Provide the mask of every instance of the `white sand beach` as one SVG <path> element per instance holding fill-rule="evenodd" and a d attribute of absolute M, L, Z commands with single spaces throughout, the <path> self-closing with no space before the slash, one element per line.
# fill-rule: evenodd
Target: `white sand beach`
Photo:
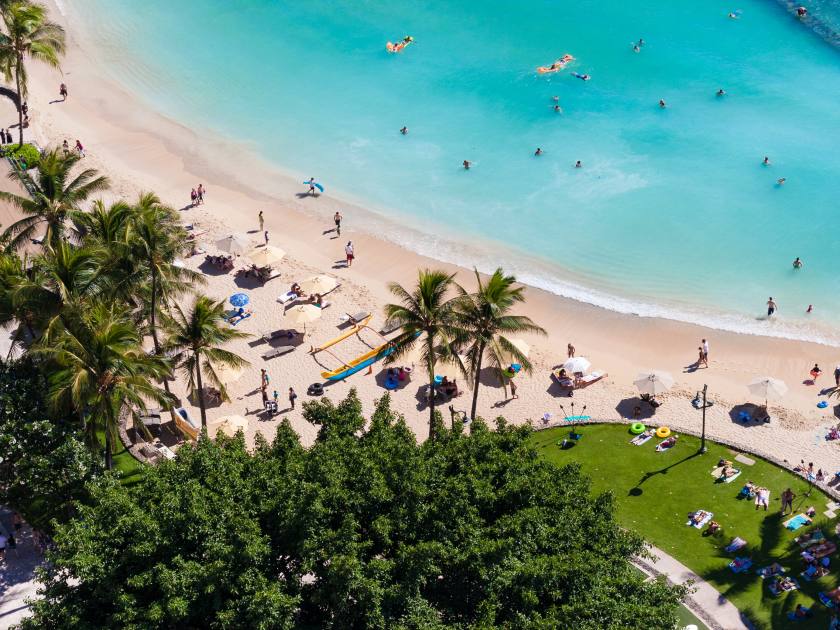
<path fill-rule="evenodd" d="M 321 381 L 320 372 L 338 367 L 338 361 L 324 353 L 313 359 L 308 348 L 340 334 L 344 313 L 372 312 L 372 327 L 378 330 L 384 321 L 382 307 L 390 298 L 386 283 L 413 284 L 418 268 L 443 268 L 457 273 L 459 282 L 472 289 L 472 272 L 418 256 L 375 235 L 355 230 L 354 221 L 364 209 L 328 195 L 302 197 L 301 174 L 293 178 L 261 163 L 244 148 L 160 116 L 122 88 L 103 78 L 96 52 L 86 49 L 71 26 L 63 74 L 33 64 L 29 102 L 33 125 L 26 133 L 43 147 L 80 139 L 88 152 L 83 164 L 107 174 L 114 183 L 105 200 L 135 197 L 139 191 L 153 191 L 182 214 L 184 224 L 192 224 L 204 249 L 215 255 L 214 240 L 232 234 L 245 235 L 255 247 L 263 243 L 256 215 L 262 209 L 271 243 L 289 253 L 275 268 L 281 275 L 261 286 L 252 279 L 237 278 L 233 272 L 219 273 L 205 266 L 203 254 L 184 259 L 187 266 L 206 272 L 204 292 L 219 300 L 241 291 L 250 296 L 253 315 L 236 327 L 254 336 L 229 347 L 252 363 L 236 381 L 227 384 L 232 401 L 208 409 L 209 420 L 234 413 L 249 419 L 246 437 L 252 442 L 257 431 L 271 438 L 280 419 L 286 416 L 308 443 L 317 432 L 300 414 L 308 384 Z M 775 338 L 729 333 L 667 320 L 623 315 L 529 288 L 522 312 L 549 331 L 545 338 L 528 338 L 534 374 L 517 376 L 519 399 L 508 401 L 490 374 L 481 390 L 478 412 L 484 419 L 502 415 L 512 422 L 541 424 L 545 412 L 561 418 L 572 402 L 595 420 L 618 421 L 632 413 L 637 393 L 632 381 L 639 372 L 650 369 L 668 370 L 677 381 L 651 422 L 698 433 L 702 415 L 690 405 L 691 397 L 707 383 L 714 406 L 707 413 L 707 436 L 727 441 L 750 451 L 790 463 L 811 462 L 832 476 L 840 467 L 840 445 L 823 439 L 827 428 L 837 423 L 833 399 L 825 410 L 816 407 L 821 389 L 834 385 L 832 371 L 840 361 L 840 348 Z M 307 335 L 293 352 L 267 361 L 260 356 L 271 347 L 259 335 L 290 327 L 277 300 L 293 283 L 317 274 L 333 275 L 341 285 L 324 299 L 331 303 L 319 320 L 307 325 Z M 568 342 L 609 377 L 567 398 L 550 381 L 550 368 L 565 361 Z M 743 425 L 732 408 L 747 402 L 758 402 L 745 387 L 754 377 L 765 375 L 783 379 L 790 388 L 785 398 L 770 405 L 771 423 Z M 415 370 L 411 381 L 392 394 L 392 403 L 422 440 L 427 434 L 427 413 L 421 392 L 424 376 Z M 384 393 L 381 363 L 369 374 L 362 372 L 326 388 L 326 395 L 336 401 L 355 387 L 367 411 Z M 282 413 L 270 419 L 262 414 L 258 375 L 264 366 L 279 397 Z M 382 342 L 376 334 L 368 332 L 338 347 L 341 358 L 349 359 Z M 710 343 L 710 368 L 691 369 L 703 338 Z M 206 204 L 188 209 L 189 191 L 201 182 L 207 188 Z M 0 102 L 0 121 L 7 127 L 17 119 L 11 102 Z M 452 401 L 456 410 L 469 410 L 471 392 L 459 378 L 464 394 Z M 341 239 L 332 232 L 332 214 L 339 208 L 344 216 Z M 344 245 L 352 239 L 357 259 L 349 269 L 344 264 Z M 815 362 L 825 371 L 815 386 L 804 383 Z M 60 82 L 67 82 L 71 96 L 64 102 L 55 102 Z M 299 394 L 296 410 L 286 410 L 289 386 Z M 178 393 L 197 419 L 199 410 L 187 400 L 181 378 Z M 4 206 L 0 211 L 0 223 L 8 224 L 14 212 Z M 249 264 L 241 257 L 236 268 Z"/>

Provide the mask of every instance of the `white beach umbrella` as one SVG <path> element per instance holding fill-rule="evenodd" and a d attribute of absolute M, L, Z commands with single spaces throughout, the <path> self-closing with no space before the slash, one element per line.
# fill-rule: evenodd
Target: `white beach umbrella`
<path fill-rule="evenodd" d="M 248 252 L 247 257 L 258 267 L 267 267 L 280 261 L 286 256 L 286 252 L 280 248 L 269 245 L 267 246 L 255 248 Z"/>
<path fill-rule="evenodd" d="M 529 344 L 527 344 L 524 340 L 518 339 L 511 339 L 509 343 L 515 347 L 527 358 L 529 354 L 530 348 Z"/>
<path fill-rule="evenodd" d="M 753 395 L 761 397 L 765 399 L 765 407 L 769 399 L 778 399 L 784 396 L 787 392 L 788 388 L 782 380 L 771 377 L 762 376 L 754 379 L 747 385 L 748 389 Z"/>
<path fill-rule="evenodd" d="M 322 309 L 314 305 L 308 304 L 302 304 L 291 307 L 286 313 L 286 318 L 291 322 L 295 324 L 304 324 L 304 332 L 306 323 L 314 321 L 320 318 L 322 314 Z"/>
<path fill-rule="evenodd" d="M 635 386 L 639 389 L 640 393 L 655 396 L 669 390 L 674 384 L 674 380 L 670 373 L 663 371 L 655 370 L 638 374 L 634 382 Z"/>
<path fill-rule="evenodd" d="M 239 235 L 230 235 L 215 242 L 215 244 L 218 249 L 225 252 L 235 254 L 241 254 L 249 249 L 249 242 L 246 237 Z"/>
<path fill-rule="evenodd" d="M 586 373 L 591 366 L 591 362 L 584 357 L 571 357 L 561 366 L 568 372 L 573 374 L 578 373 Z"/>
<path fill-rule="evenodd" d="M 300 286 L 302 290 L 310 294 L 318 294 L 323 295 L 335 289 L 337 285 L 336 279 L 325 275 L 317 275 L 300 282 Z"/>
<path fill-rule="evenodd" d="M 217 419 L 208 425 L 208 434 L 214 437 L 220 432 L 232 437 L 240 430 L 247 431 L 248 425 L 248 420 L 241 416 L 237 415 L 232 415 Z"/>

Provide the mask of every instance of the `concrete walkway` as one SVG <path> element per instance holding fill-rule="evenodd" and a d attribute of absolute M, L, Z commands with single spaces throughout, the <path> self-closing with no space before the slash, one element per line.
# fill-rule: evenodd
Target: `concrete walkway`
<path fill-rule="evenodd" d="M 679 562 L 658 548 L 651 545 L 649 550 L 657 557 L 655 561 L 647 559 L 638 559 L 633 562 L 647 574 L 662 574 L 673 584 L 683 584 L 691 579 L 693 593 L 686 599 L 685 604 L 696 616 L 700 618 L 713 630 L 752 630 L 753 626 L 748 620 L 742 617 L 738 609 L 712 586 Z"/>
<path fill-rule="evenodd" d="M 7 549 L 3 560 L 0 560 L 0 630 L 4 630 L 20 623 L 29 613 L 29 607 L 25 600 L 36 597 L 37 585 L 35 578 L 35 570 L 43 560 L 33 541 L 32 529 L 27 523 L 15 535 L 17 545 L 16 549 Z M 12 523 L 12 512 L 4 506 L 0 506 L 0 529 L 4 534 L 14 531 Z"/>

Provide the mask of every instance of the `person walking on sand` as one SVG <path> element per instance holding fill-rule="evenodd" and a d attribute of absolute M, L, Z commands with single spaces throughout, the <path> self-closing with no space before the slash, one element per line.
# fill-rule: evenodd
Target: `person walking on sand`
<path fill-rule="evenodd" d="M 307 183 L 309 186 L 309 194 L 313 196 L 315 196 L 316 192 L 315 185 L 315 178 L 311 176 Z"/>
<path fill-rule="evenodd" d="M 512 379 L 510 382 L 511 399 L 518 399 L 517 388 L 516 384 Z"/>
<path fill-rule="evenodd" d="M 773 298 L 769 296 L 767 303 L 767 316 L 769 317 L 773 316 L 777 309 L 777 305 Z"/>
<path fill-rule="evenodd" d="M 575 355 L 575 348 L 570 341 L 567 345 L 567 352 L 568 358 L 573 358 Z"/>
<path fill-rule="evenodd" d="M 816 363 L 810 371 L 810 375 L 814 384 L 821 374 L 822 370 L 819 367 Z"/>
<path fill-rule="evenodd" d="M 335 211 L 334 217 L 335 229 L 337 236 L 341 236 L 341 222 L 343 218 L 339 211 Z"/>
<path fill-rule="evenodd" d="M 297 396 L 297 395 L 292 387 L 289 388 L 289 393 L 288 395 L 291 409 L 294 410 L 295 408 L 295 403 Z"/>
<path fill-rule="evenodd" d="M 705 354 L 702 347 L 698 347 L 698 353 L 697 366 L 698 368 L 702 365 L 708 368 L 708 363 L 706 359 Z"/>
<path fill-rule="evenodd" d="M 354 249 L 352 241 L 348 241 L 348 242 L 345 248 L 346 260 L 346 266 L 349 267 L 351 266 L 354 259 Z"/>
<path fill-rule="evenodd" d="M 709 350 L 709 344 L 706 338 L 701 340 L 701 345 L 706 365 L 708 368 Z"/>
<path fill-rule="evenodd" d="M 262 209 L 258 214 L 259 228 L 260 231 L 264 231 L 264 217 Z"/>
<path fill-rule="evenodd" d="M 206 190 L 203 186 L 204 185 L 200 183 L 198 186 L 197 191 L 198 201 L 199 205 L 204 203 L 204 197 Z"/>
<path fill-rule="evenodd" d="M 265 246 L 267 247 L 269 243 L 269 233 L 266 229 L 264 232 L 264 233 Z"/>
<path fill-rule="evenodd" d="M 76 139 L 75 148 L 79 155 L 83 158 L 85 157 L 85 153 L 84 148 L 82 144 L 79 139 Z"/>
<path fill-rule="evenodd" d="M 64 139 L 62 145 L 63 152 L 65 157 L 69 156 L 70 150 L 69 143 L 67 139 Z"/>
<path fill-rule="evenodd" d="M 68 96 L 68 91 L 67 87 L 65 83 L 60 83 L 59 93 L 62 99 L 62 101 L 66 101 Z"/>
<path fill-rule="evenodd" d="M 796 496 L 789 487 L 781 493 L 781 513 L 784 515 L 789 507 L 792 514 L 793 512 L 792 502 Z"/>
<path fill-rule="evenodd" d="M 836 386 L 836 387 L 840 388 L 840 364 L 839 364 L 835 367 L 834 371 L 834 375 Z"/>

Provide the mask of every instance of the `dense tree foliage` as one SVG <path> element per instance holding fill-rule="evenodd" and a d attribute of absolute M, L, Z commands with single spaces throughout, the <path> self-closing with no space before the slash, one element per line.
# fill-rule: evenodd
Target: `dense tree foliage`
<path fill-rule="evenodd" d="M 242 438 L 203 440 L 180 451 L 177 459 L 148 470 L 140 482 L 127 488 L 109 480 L 94 487 L 92 505 L 80 508 L 79 518 L 60 528 L 45 580 L 44 599 L 34 604 L 34 614 L 24 628 L 479 628 L 673 628 L 680 591 L 659 582 L 644 583 L 626 560 L 643 548 L 639 537 L 616 526 L 611 496 L 590 497 L 588 481 L 576 466 L 558 467 L 540 459 L 526 441 L 530 429 L 498 423 L 496 432 L 476 420 L 469 434 L 436 426 L 437 439 L 421 444 L 383 398 L 368 424 L 353 392 L 343 403 L 311 402 L 305 405 L 306 419 L 320 427 L 316 444 L 305 450 L 288 422 L 282 423 L 272 444 L 261 441 L 250 455 Z"/>
<path fill-rule="evenodd" d="M 64 519 L 72 514 L 74 504 L 86 495 L 86 484 L 98 473 L 98 467 L 90 450 L 84 442 L 79 426 L 71 422 L 51 420 L 45 405 L 47 386 L 45 380 L 31 361 L 25 360 L 12 364 L 0 364 L 0 503 L 13 506 L 22 511 L 30 522 L 39 527 L 48 527 L 48 521 L 53 518 Z"/>

